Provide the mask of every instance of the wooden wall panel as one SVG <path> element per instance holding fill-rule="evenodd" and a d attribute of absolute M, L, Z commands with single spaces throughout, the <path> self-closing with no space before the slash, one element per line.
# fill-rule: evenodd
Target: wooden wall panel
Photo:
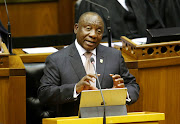
<path fill-rule="evenodd" d="M 8 4 L 9 15 L 10 19 L 12 36 L 15 37 L 27 36 L 46 35 L 57 34 L 59 33 L 59 29 L 58 10 L 58 1 L 56 2 L 44 2 L 34 3 L 14 4 Z M 4 4 L 0 4 L 0 18 L 4 26 L 7 28 L 7 17 L 5 9 Z"/>
<path fill-rule="evenodd" d="M 167 68 L 168 72 L 167 70 L 167 80 L 165 81 L 166 83 L 166 90 L 165 88 L 166 94 L 166 100 L 165 102 L 167 106 L 168 104 L 168 107 L 166 106 L 165 105 L 166 109 L 166 118 L 168 118 L 168 120 L 167 124 L 175 124 L 180 122 L 180 75 L 179 71 L 180 69 L 180 65 L 176 65 L 178 66 L 172 66 Z M 169 69 L 170 67 L 171 69 L 171 70 Z"/>
<path fill-rule="evenodd" d="M 139 93 L 140 95 L 138 99 L 134 104 L 130 105 L 127 106 L 127 111 L 130 112 L 139 112 L 143 111 L 142 108 L 143 103 L 142 98 L 143 100 L 142 93 L 141 86 L 140 87 L 140 92 Z M 134 76 L 136 77 L 136 82 L 140 85 L 142 85 L 140 83 L 140 78 L 138 74 L 139 74 L 138 71 L 138 69 L 129 69 L 130 73 Z"/>
<path fill-rule="evenodd" d="M 8 101 L 8 89 L 4 87 L 8 87 L 9 83 L 8 82 L 8 78 L 6 77 L 0 77 L 0 82 L 1 80 L 0 85 L 0 123 L 3 123 L 8 121 L 8 111 L 6 111 L 8 107 L 8 103 L 7 105 Z"/>
<path fill-rule="evenodd" d="M 26 76 L 24 64 L 22 62 L 19 56 L 18 56 L 12 55 L 14 56 L 9 56 L 9 67 L 5 68 L 0 68 L 0 74 L 4 73 L 5 70 L 9 71 L 9 75 L 7 72 L 8 75 L 0 75 L 0 124 L 26 124 Z M 2 55 L 4 53 L 1 53 L 1 57 Z"/>
<path fill-rule="evenodd" d="M 60 21 L 59 26 L 60 33 L 72 33 L 73 31 L 75 14 L 74 15 L 75 11 L 74 12 L 75 8 L 75 4 L 76 0 L 59 0 L 59 23 Z"/>
<path fill-rule="evenodd" d="M 26 103 L 25 105 L 26 97 L 26 86 L 25 82 L 26 78 L 25 76 L 12 76 L 8 77 L 0 77 L 0 123 L 3 124 L 26 124 Z"/>
<path fill-rule="evenodd" d="M 172 65 L 174 66 L 169 66 L 146 68 L 141 68 L 137 70 L 135 69 L 130 69 L 130 71 L 137 79 L 137 81 L 140 86 L 140 95 L 138 101 L 132 105 L 131 105 L 127 107 L 129 112 L 136 111 L 144 111 L 157 112 L 161 112 L 165 113 L 165 121 L 161 121 L 160 124 L 178 124 L 180 121 L 180 98 L 180 82 L 179 84 L 180 78 L 179 74 L 180 66 L 180 65 Z"/>
<path fill-rule="evenodd" d="M 156 112 L 154 111 L 162 112 L 166 112 L 164 111 L 165 100 L 164 98 L 165 94 L 165 84 L 167 72 L 165 68 L 167 67 L 161 67 L 159 68 L 152 68 L 140 69 L 140 71 L 139 71 L 141 76 L 140 80 L 141 90 L 144 96 L 143 97 L 143 110 L 147 111 L 151 111 Z M 159 104 L 160 102 L 160 100 L 163 104 Z"/>
<path fill-rule="evenodd" d="M 24 76 L 11 76 L 9 79 L 9 85 L 10 83 L 9 89 L 12 89 L 9 92 L 9 97 L 8 102 L 7 102 L 9 107 L 8 108 L 9 113 L 8 116 L 9 120 L 8 121 L 9 124 L 26 124 L 26 103 L 25 105 L 26 97 L 26 77 Z"/>
<path fill-rule="evenodd" d="M 50 35 L 68 33 L 73 33 L 74 21 L 74 9 L 76 0 L 59 0 L 55 2 L 44 2 L 26 3 L 8 4 L 8 8 L 11 26 L 12 37 L 34 36 L 41 35 Z M 7 28 L 7 15 L 5 9 L 4 4 L 0 4 L 0 18 L 4 26 Z"/>

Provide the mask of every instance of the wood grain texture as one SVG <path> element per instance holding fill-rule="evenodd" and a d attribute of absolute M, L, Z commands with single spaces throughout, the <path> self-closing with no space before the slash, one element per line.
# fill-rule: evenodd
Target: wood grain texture
<path fill-rule="evenodd" d="M 8 102 L 8 110 L 6 111 L 10 112 L 8 114 L 8 119 L 9 117 L 8 122 L 10 124 L 26 124 L 26 82 L 25 84 L 26 80 L 26 77 L 24 76 L 11 76 L 9 79 L 9 85 L 10 83 L 8 97 L 9 98 L 7 104 Z"/>
<path fill-rule="evenodd" d="M 169 43 L 170 42 L 154 43 L 150 44 L 138 45 L 131 41 L 131 40 L 124 36 L 121 37 L 122 41 L 122 51 L 135 59 L 140 60 L 150 59 L 159 58 L 169 57 L 180 56 L 180 41 L 172 41 Z"/>
<path fill-rule="evenodd" d="M 7 96 L 8 92 L 8 88 L 7 90 L 8 84 L 8 78 L 4 77 L 1 77 L 0 80 L 1 80 L 0 87 L 0 112 L 1 110 L 0 115 L 0 123 L 3 123 L 7 121 L 8 119 L 7 114 L 8 116 L 8 111 L 7 110 L 8 106 L 7 102 L 8 104 L 8 96 L 7 98 L 8 94 Z"/>
<path fill-rule="evenodd" d="M 10 76 L 25 76 L 26 74 L 24 65 L 20 57 L 16 55 L 12 56 L 10 56 L 9 59 L 9 64 L 10 68 L 9 72 Z"/>
<path fill-rule="evenodd" d="M 0 55 L 0 68 L 8 68 L 9 66 L 9 52 L 6 46 L 1 40 L 0 38 L 0 45 L 2 54 L 1 52 Z"/>
<path fill-rule="evenodd" d="M 8 4 L 9 18 L 10 18 L 12 37 L 30 36 L 57 34 L 59 33 L 59 29 L 58 10 L 58 2 L 42 2 L 38 3 L 32 3 L 12 4 Z M 0 18 L 4 26 L 7 28 L 7 17 L 5 9 L 4 4 L 0 4 Z"/>
<path fill-rule="evenodd" d="M 5 124 L 25 124 L 26 122 L 26 84 L 25 69 L 23 64 L 19 56 L 9 56 L 9 68 L 0 68 L 0 123 Z"/>
<path fill-rule="evenodd" d="M 135 68 L 130 67 L 130 72 L 136 77 L 137 81 L 140 86 L 140 94 L 139 99 L 135 104 L 128 106 L 128 110 L 129 112 L 136 111 L 145 111 L 160 112 L 164 112 L 165 114 L 165 118 L 166 118 L 164 122 L 160 122 L 160 124 L 179 124 L 180 120 L 179 115 L 180 117 L 180 91 L 179 93 L 180 88 L 180 84 L 179 82 L 180 78 L 179 74 L 180 68 L 180 57 L 178 54 L 170 57 L 168 56 L 155 57 L 150 59 L 144 58 L 146 59 L 137 60 L 138 58 L 132 56 L 125 52 L 122 52 L 125 59 L 126 63 L 133 64 L 138 64 L 137 68 L 137 71 L 134 71 Z M 156 44 L 161 46 L 166 45 L 166 43 L 158 44 Z M 169 45 L 171 45 L 171 42 L 169 42 Z M 176 42 L 172 42 L 173 45 Z"/>
<path fill-rule="evenodd" d="M 75 5 L 75 2 L 78 0 L 59 0 L 59 10 L 58 8 L 59 14 L 59 33 L 73 33 L 74 25 L 75 13 L 74 15 L 75 7 L 74 9 Z"/>
<path fill-rule="evenodd" d="M 13 77 L 9 77 L 11 78 L 5 77 L 0 77 L 0 113 L 0 123 L 5 124 L 25 124 L 26 122 L 26 106 L 25 101 L 26 95 L 25 88 L 26 90 L 25 81 L 25 76 L 21 76 L 17 77 L 15 76 Z"/>
<path fill-rule="evenodd" d="M 21 58 L 24 63 L 28 63 L 39 62 L 45 62 L 46 59 L 48 55 L 52 54 L 50 53 L 43 53 L 39 54 L 32 54 L 20 55 Z"/>
<path fill-rule="evenodd" d="M 24 3 L 8 4 L 9 17 L 10 19 L 11 27 L 12 37 L 35 36 L 42 35 L 49 35 L 65 33 L 73 33 L 74 23 L 75 14 L 75 10 L 74 9 L 76 0 L 58 0 L 60 1 L 48 2 L 42 2 L 28 3 Z M 4 4 L 0 4 L 0 18 L 2 22 L 2 23 L 7 29 L 7 15 L 5 9 Z"/>

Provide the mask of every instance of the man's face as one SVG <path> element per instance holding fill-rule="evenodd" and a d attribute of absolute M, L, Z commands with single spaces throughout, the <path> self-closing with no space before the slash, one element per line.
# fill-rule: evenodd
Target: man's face
<path fill-rule="evenodd" d="M 102 38 L 104 30 L 104 24 L 101 18 L 97 15 L 92 15 L 86 14 L 88 15 L 83 16 L 80 20 L 78 24 L 75 24 L 74 28 L 74 32 L 75 32 L 78 43 L 82 46 L 85 50 L 90 51 L 96 48 L 99 44 Z"/>

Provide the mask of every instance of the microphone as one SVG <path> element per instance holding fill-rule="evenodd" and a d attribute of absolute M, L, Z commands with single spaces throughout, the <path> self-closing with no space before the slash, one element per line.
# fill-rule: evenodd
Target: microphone
<path fill-rule="evenodd" d="M 4 0 L 6 11 L 8 19 L 8 32 L 7 45 L 8 49 L 10 54 L 12 54 L 12 42 L 11 31 L 11 27 L 9 17 L 8 11 L 7 7 L 6 0 Z"/>
<path fill-rule="evenodd" d="M 104 113 L 103 120 L 103 124 L 106 124 L 106 115 L 105 111 L 106 111 L 105 101 L 103 96 L 102 91 L 99 80 L 96 69 L 95 68 L 94 61 L 95 63 L 94 58 L 91 57 L 90 60 L 93 65 L 95 72 L 95 73 L 97 80 L 98 84 L 101 94 L 103 100 L 104 108 Z"/>
<path fill-rule="evenodd" d="M 85 1 L 95 5 L 106 10 L 108 14 L 106 21 L 107 25 L 107 28 L 106 26 L 108 33 L 107 32 L 108 37 L 108 46 L 111 47 L 112 39 L 111 29 L 110 20 L 109 10 L 105 7 L 96 3 L 89 0 L 85 0 Z"/>

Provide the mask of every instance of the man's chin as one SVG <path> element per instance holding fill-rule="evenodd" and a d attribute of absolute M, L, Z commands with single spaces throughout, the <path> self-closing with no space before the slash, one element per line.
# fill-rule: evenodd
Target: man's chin
<path fill-rule="evenodd" d="M 96 48 L 94 47 L 85 47 L 85 50 L 90 51 L 94 50 Z"/>

